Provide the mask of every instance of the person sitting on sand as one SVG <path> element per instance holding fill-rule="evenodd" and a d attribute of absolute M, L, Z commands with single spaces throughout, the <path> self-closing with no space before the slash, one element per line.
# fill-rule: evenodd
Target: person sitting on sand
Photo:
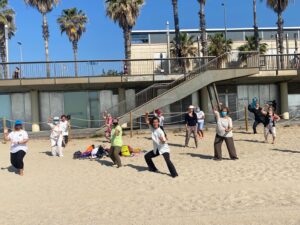
<path fill-rule="evenodd" d="M 263 113 L 265 116 L 265 121 L 264 125 L 265 129 L 264 132 L 265 142 L 268 143 L 268 135 L 271 134 L 272 134 L 273 139 L 272 144 L 275 144 L 276 134 L 276 121 L 277 123 L 280 119 L 280 117 L 276 114 L 275 114 L 272 106 L 269 106 L 267 112 L 263 111 Z"/>
<path fill-rule="evenodd" d="M 146 123 L 148 124 L 151 131 L 152 132 L 153 150 L 146 153 L 144 157 L 147 164 L 149 168 L 149 171 L 153 172 L 157 172 L 158 170 L 155 166 L 152 160 L 152 158 L 154 158 L 160 155 L 162 155 L 163 156 L 165 160 L 171 175 L 174 178 L 178 176 L 177 172 L 173 164 L 170 159 L 170 150 L 168 145 L 166 142 L 166 138 L 164 133 L 160 127 L 159 126 L 159 120 L 157 117 L 153 117 L 150 122 L 149 117 L 149 113 L 146 113 Z"/>
<path fill-rule="evenodd" d="M 114 119 L 113 122 L 113 126 L 111 132 L 111 148 L 109 154 L 110 157 L 115 165 L 117 165 L 117 168 L 121 167 L 122 165 L 120 157 L 120 154 L 123 143 L 122 138 L 122 129 L 119 123 L 118 119 Z"/>
<path fill-rule="evenodd" d="M 15 130 L 10 133 L 8 133 L 8 129 L 4 128 L 4 139 L 7 141 L 11 141 L 10 152 L 10 158 L 12 166 L 19 170 L 18 171 L 18 172 L 20 176 L 24 176 L 24 164 L 23 160 L 28 150 L 28 148 L 27 144 L 29 139 L 28 134 L 27 132 L 22 129 L 23 123 L 22 121 L 18 120 L 16 120 L 14 129 Z"/>
<path fill-rule="evenodd" d="M 52 156 L 56 156 L 63 157 L 63 151 L 62 153 L 63 146 L 62 148 L 63 137 L 62 132 L 63 132 L 60 125 L 60 118 L 58 117 L 54 117 L 52 122 L 52 120 L 51 116 L 48 120 L 48 125 L 50 126 L 51 130 L 50 138 L 51 146 Z"/>
<path fill-rule="evenodd" d="M 233 127 L 232 120 L 230 116 L 229 115 L 229 108 L 225 106 L 221 109 L 221 113 L 219 113 L 214 107 L 213 109 L 216 119 L 217 122 L 216 133 L 214 144 L 214 160 L 222 160 L 222 145 L 223 141 L 225 141 L 229 154 L 230 158 L 233 160 L 237 160 L 238 158 L 237 156 L 233 138 L 233 131 L 232 133 Z"/>
<path fill-rule="evenodd" d="M 103 117 L 105 121 L 106 130 L 105 131 L 105 136 L 108 142 L 110 142 L 111 136 L 112 125 L 113 119 L 111 115 L 112 114 L 107 113 L 107 112 L 106 110 L 103 114 Z"/>

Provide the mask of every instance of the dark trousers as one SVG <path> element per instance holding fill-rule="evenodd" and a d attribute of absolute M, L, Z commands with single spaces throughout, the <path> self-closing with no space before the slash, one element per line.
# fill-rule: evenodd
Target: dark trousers
<path fill-rule="evenodd" d="M 68 142 L 68 135 L 67 135 L 63 136 L 63 138 L 62 147 L 66 147 L 66 146 Z"/>
<path fill-rule="evenodd" d="M 230 158 L 232 159 L 236 159 L 237 157 L 236 150 L 234 144 L 233 138 L 231 137 L 222 137 L 218 135 L 216 135 L 214 143 L 214 157 L 217 159 L 222 159 L 222 145 L 223 141 L 225 141 L 229 154 Z"/>
<path fill-rule="evenodd" d="M 15 153 L 11 153 L 11 164 L 17 169 L 22 169 L 24 168 L 24 164 L 23 160 L 26 154 L 26 152 L 22 150 L 19 151 Z"/>
<path fill-rule="evenodd" d="M 261 121 L 257 120 L 255 120 L 253 124 L 253 133 L 256 134 L 257 134 L 257 130 L 256 129 L 259 124 L 262 123 Z"/>
<path fill-rule="evenodd" d="M 154 172 L 158 170 L 157 169 L 152 160 L 152 158 L 159 156 L 159 151 L 157 150 L 155 155 L 154 151 L 151 151 L 146 154 L 145 155 L 144 157 L 147 164 L 149 168 L 149 170 Z M 168 153 L 163 153 L 162 156 L 163 156 L 165 160 L 169 170 L 172 177 L 174 177 L 178 176 L 177 172 L 173 164 L 170 159 L 170 154 Z"/>
<path fill-rule="evenodd" d="M 120 157 L 121 147 L 117 146 L 112 146 L 110 150 L 109 155 L 113 162 L 115 164 L 119 167 L 121 167 L 122 166 Z"/>
<path fill-rule="evenodd" d="M 194 126 L 187 126 L 186 132 L 185 145 L 185 146 L 189 146 L 188 145 L 190 138 L 191 134 L 193 133 L 194 138 L 196 147 L 198 147 L 198 136 L 197 131 L 197 127 L 196 125 Z"/>

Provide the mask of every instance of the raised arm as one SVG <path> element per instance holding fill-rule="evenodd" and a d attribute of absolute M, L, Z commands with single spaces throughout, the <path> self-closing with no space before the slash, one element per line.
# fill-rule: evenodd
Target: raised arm
<path fill-rule="evenodd" d="M 4 137 L 5 141 L 10 141 L 8 130 L 7 128 L 4 128 Z"/>

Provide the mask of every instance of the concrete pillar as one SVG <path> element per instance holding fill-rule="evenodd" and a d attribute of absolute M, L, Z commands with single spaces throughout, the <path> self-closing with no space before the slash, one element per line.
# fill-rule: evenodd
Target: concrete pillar
<path fill-rule="evenodd" d="M 197 91 L 193 93 L 192 96 L 192 105 L 196 107 L 199 106 L 199 92 Z"/>
<path fill-rule="evenodd" d="M 124 88 L 120 88 L 118 90 L 118 94 L 119 108 L 118 110 L 120 115 L 121 115 L 125 114 L 126 110 L 126 104 L 121 102 L 124 102 L 126 98 L 125 94 L 125 90 Z"/>
<path fill-rule="evenodd" d="M 31 106 L 32 122 L 32 132 L 38 132 L 40 131 L 39 120 L 40 122 L 39 111 L 39 104 L 38 91 L 37 91 L 33 90 L 35 91 L 30 91 L 31 102 Z"/>
<path fill-rule="evenodd" d="M 129 89 L 125 91 L 126 105 L 126 110 L 127 112 L 135 108 L 136 103 L 135 102 L 136 98 L 135 100 L 135 90 L 133 89 Z"/>
<path fill-rule="evenodd" d="M 106 110 L 113 110 L 111 109 L 112 105 L 112 100 L 113 92 L 109 90 L 104 90 L 99 92 L 100 108 L 100 112 L 104 112 Z M 109 112 L 107 113 L 111 113 L 113 112 Z"/>
<path fill-rule="evenodd" d="M 284 119 L 288 120 L 289 118 L 289 112 L 288 95 L 288 84 L 287 82 L 284 82 L 280 83 L 280 98 L 281 112 L 283 119 Z"/>

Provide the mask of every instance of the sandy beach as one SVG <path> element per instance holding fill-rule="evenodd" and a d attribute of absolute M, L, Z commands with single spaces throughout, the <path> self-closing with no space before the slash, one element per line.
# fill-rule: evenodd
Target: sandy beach
<path fill-rule="evenodd" d="M 104 138 L 84 139 L 71 140 L 64 154 L 64 158 L 50 157 L 49 140 L 31 140 L 29 144 L 29 151 L 25 158 L 25 176 L 21 177 L 15 174 L 9 167 L 9 145 L 1 144 L 0 159 L 0 177 L 1 181 L 0 202 L 0 225 L 92 225 L 96 224 L 137 225 L 149 224 L 169 225 L 214 224 L 218 225 L 243 224 L 281 224 L 295 225 L 300 224 L 300 126 L 278 127 L 278 139 L 275 145 L 263 143 L 262 127 L 260 125 L 258 135 L 248 134 L 242 131 L 236 131 L 234 137 L 239 157 L 238 161 L 226 160 L 228 154 L 224 144 L 223 149 L 224 160 L 220 162 L 212 161 L 213 149 L 214 129 L 209 130 L 197 149 L 193 148 L 194 144 L 191 138 L 190 143 L 191 148 L 183 148 L 184 138 L 184 132 L 176 133 L 168 132 L 169 142 L 171 149 L 171 158 L 179 174 L 178 178 L 171 178 L 162 157 L 155 158 L 155 163 L 162 173 L 152 173 L 148 172 L 143 156 L 122 158 L 124 167 L 118 169 L 113 167 L 109 158 L 98 160 L 75 160 L 71 157 L 75 151 L 82 150 L 89 144 L 103 144 Z M 147 150 L 152 149 L 152 143 L 147 133 L 132 137 L 124 136 L 124 143 Z"/>

